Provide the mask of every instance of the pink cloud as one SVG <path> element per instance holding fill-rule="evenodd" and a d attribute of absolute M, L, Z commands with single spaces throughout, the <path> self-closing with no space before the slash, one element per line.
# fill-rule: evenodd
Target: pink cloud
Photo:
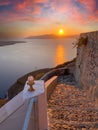
<path fill-rule="evenodd" d="M 95 12 L 95 13 L 91 15 L 89 15 L 89 21 L 96 22 L 98 22 L 98 10 L 96 11 Z"/>
<path fill-rule="evenodd" d="M 77 8 L 73 8 L 72 11 L 74 13 L 70 14 L 70 19 L 73 21 L 75 22 L 73 23 L 86 24 L 98 22 L 98 11 L 95 11 L 95 13 L 90 13 L 82 14 Z"/>
<path fill-rule="evenodd" d="M 95 17 L 95 16 L 91 16 L 89 17 L 90 21 L 97 22 L 98 22 L 98 18 Z"/>
<path fill-rule="evenodd" d="M 69 9 L 71 5 L 71 0 L 66 0 L 66 3 L 65 0 L 60 1 L 62 0 L 53 0 L 51 3 L 51 8 L 58 13 L 66 13 Z"/>
<path fill-rule="evenodd" d="M 49 1 L 47 0 L 25 0 L 25 1 L 18 4 L 17 7 L 19 9 L 24 9 L 35 6 L 37 3 L 45 3 Z"/>
<path fill-rule="evenodd" d="M 48 2 L 48 0 L 35 0 L 35 3 L 44 3 Z"/>
<path fill-rule="evenodd" d="M 62 14 L 60 15 L 64 14 L 69 16 L 67 18 L 71 20 L 69 21 L 74 21 L 74 22 L 82 24 L 86 24 L 90 22 L 94 22 L 97 21 L 98 17 L 98 13 L 96 10 L 95 12 L 95 7 L 96 5 L 95 0 L 91 0 L 87 1 L 88 0 L 74 0 L 76 1 L 70 0 L 66 0 L 66 3 L 65 0 L 53 0 L 51 4 L 51 9 L 52 9 L 58 14 Z M 79 6 L 80 5 L 78 5 L 75 3 L 82 4 L 84 6 L 84 10 L 82 11 Z"/>
<path fill-rule="evenodd" d="M 0 6 L 9 5 L 11 2 L 7 0 L 3 1 L 0 1 Z"/>
<path fill-rule="evenodd" d="M 51 5 L 53 7 L 51 8 L 55 10 L 57 14 L 64 14 L 69 16 L 67 18 L 71 20 L 69 21 L 73 21 L 77 23 L 83 23 L 81 24 L 85 23 L 85 19 L 83 15 L 80 11 L 78 7 L 73 5 L 75 4 L 71 2 L 73 1 L 71 0 L 66 0 L 66 3 L 65 0 L 62 0 L 62 3 L 61 0 L 54 0 Z"/>
<path fill-rule="evenodd" d="M 32 14 L 37 15 L 35 14 L 40 14 L 41 12 L 41 7 L 40 7 L 36 5 L 35 5 L 33 9 Z"/>
<path fill-rule="evenodd" d="M 95 0 L 88 0 L 90 1 L 86 0 L 79 0 L 79 2 L 85 6 L 85 8 L 89 10 L 90 11 L 94 11 L 96 3 Z"/>
<path fill-rule="evenodd" d="M 79 0 L 81 4 L 82 3 L 88 11 L 85 15 L 84 23 L 85 21 L 85 23 L 89 23 L 92 22 L 90 23 L 98 22 L 98 10 L 95 10 L 96 6 L 96 4 L 95 0 L 88 0 L 90 1 L 84 0 Z"/>
<path fill-rule="evenodd" d="M 8 12 L 6 13 L 1 14 L 0 12 L 0 23 L 7 23 L 12 22 L 25 21 L 29 22 L 42 23 L 40 22 L 44 23 L 42 22 L 47 22 L 51 19 L 48 18 L 46 18 L 31 16 L 33 17 L 29 16 L 25 16 L 24 14 L 19 15 L 17 14 L 13 14 L 13 11 L 12 13 L 10 12 Z M 4 17 L 5 14 L 6 17 Z M 36 11 L 36 13 L 37 13 L 37 12 Z"/>
<path fill-rule="evenodd" d="M 24 1 L 23 3 L 20 3 L 15 7 L 19 10 L 21 10 L 26 8 L 26 2 Z"/>
<path fill-rule="evenodd" d="M 36 4 L 40 2 L 41 3 L 43 3 L 48 0 L 36 0 L 32 1 L 26 0 L 28 1 L 25 1 L 16 5 L 15 8 L 15 10 L 22 12 L 22 11 L 26 14 L 35 15 L 36 14 L 40 14 L 41 12 L 41 7 L 38 5 Z"/>
<path fill-rule="evenodd" d="M 24 2 L 17 2 L 15 1 L 14 7 L 13 7 L 15 11 L 11 12 L 11 11 L 4 12 L 0 14 L 0 19 L 1 23 L 3 21 L 7 22 L 16 21 L 25 21 L 40 22 L 42 21 L 47 22 L 48 20 L 52 22 L 57 20 L 60 21 L 59 18 L 53 17 L 55 15 L 52 15 L 54 14 L 59 14 L 61 16 L 68 15 L 67 19 L 71 20 L 69 21 L 74 21 L 74 22 L 82 24 L 86 24 L 90 22 L 94 22 L 98 21 L 98 11 L 95 11 L 94 10 L 95 9 L 95 0 L 88 0 L 90 1 L 84 0 L 74 0 L 76 1 L 70 0 L 52 0 L 50 3 L 49 0 L 24 0 Z M 79 9 L 79 5 L 78 7 L 76 3 L 77 2 L 85 7 L 85 13 L 83 13 L 83 11 Z M 10 4 L 9 0 L 4 1 L 6 2 L 0 2 L 0 5 L 6 5 Z M 37 3 L 41 3 L 44 5 L 42 6 L 41 6 Z M 47 19 L 47 12 L 49 16 Z M 93 10 L 95 12 L 93 14 Z M 50 12 L 52 12 L 54 13 L 52 14 L 52 13 Z M 44 18 L 42 17 L 43 15 L 44 17 Z M 63 19 L 65 19 L 64 16 Z M 45 7 L 45 11 L 44 9 Z"/>
<path fill-rule="evenodd" d="M 78 8 L 73 8 L 71 11 L 73 12 L 70 12 L 70 19 L 76 23 L 84 24 L 86 22 L 85 19 L 85 18 L 82 13 L 79 12 Z"/>

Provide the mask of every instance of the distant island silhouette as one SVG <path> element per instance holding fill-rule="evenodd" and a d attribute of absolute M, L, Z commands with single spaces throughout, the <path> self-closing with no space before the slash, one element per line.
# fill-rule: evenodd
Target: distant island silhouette
<path fill-rule="evenodd" d="M 19 43 L 26 43 L 27 41 L 24 40 L 26 39 L 56 39 L 69 38 L 76 38 L 79 36 L 77 35 L 71 35 L 67 36 L 63 35 L 62 36 L 51 34 L 44 34 L 44 35 L 30 36 L 29 36 L 25 38 L 24 39 L 23 41 L 16 40 L 16 41 L 11 40 L 10 42 L 8 39 L 8 42 L 5 38 L 5 40 L 0 40 L 0 46 L 4 46 L 13 45 Z"/>
<path fill-rule="evenodd" d="M 17 43 L 26 43 L 26 41 L 0 41 L 0 46 L 4 46 L 13 45 Z"/>
<path fill-rule="evenodd" d="M 26 38 L 28 39 L 51 39 L 64 38 L 72 38 L 78 36 L 76 35 L 71 35 L 67 36 L 65 35 L 59 36 L 61 35 L 48 34 L 45 34 L 43 35 L 30 36 Z"/>

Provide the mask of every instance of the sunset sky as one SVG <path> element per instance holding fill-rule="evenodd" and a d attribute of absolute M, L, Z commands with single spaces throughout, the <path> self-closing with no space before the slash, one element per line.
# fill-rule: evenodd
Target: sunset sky
<path fill-rule="evenodd" d="M 58 30 L 61 28 L 65 29 L 64 30 L 64 34 L 67 35 L 69 35 L 78 34 L 82 32 L 86 32 L 98 30 L 98 0 L 0 0 L 0 38 L 6 38 L 10 37 L 14 38 L 19 37 L 25 37 L 33 35 L 52 34 L 57 34 Z"/>

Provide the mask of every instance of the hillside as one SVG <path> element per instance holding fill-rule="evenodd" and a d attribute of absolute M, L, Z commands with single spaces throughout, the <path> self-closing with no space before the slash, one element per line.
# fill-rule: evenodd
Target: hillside
<path fill-rule="evenodd" d="M 52 39 L 65 38 L 69 38 L 76 37 L 78 35 L 66 36 L 64 35 L 60 36 L 52 34 L 45 34 L 43 35 L 32 36 L 28 36 L 27 39 Z"/>

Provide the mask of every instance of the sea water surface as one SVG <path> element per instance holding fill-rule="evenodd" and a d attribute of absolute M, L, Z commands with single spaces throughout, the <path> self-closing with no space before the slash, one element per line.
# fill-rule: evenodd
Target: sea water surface
<path fill-rule="evenodd" d="M 38 69 L 46 68 L 50 68 L 67 61 L 69 61 L 76 57 L 76 48 L 73 48 L 72 42 L 73 43 L 76 39 L 74 38 L 68 38 L 64 39 L 27 39 L 23 40 L 27 42 L 21 43 L 17 43 L 16 41 L 17 44 L 5 46 L 0 46 L 0 98 L 1 96 L 2 98 L 9 88 L 17 79 L 25 74 Z"/>

